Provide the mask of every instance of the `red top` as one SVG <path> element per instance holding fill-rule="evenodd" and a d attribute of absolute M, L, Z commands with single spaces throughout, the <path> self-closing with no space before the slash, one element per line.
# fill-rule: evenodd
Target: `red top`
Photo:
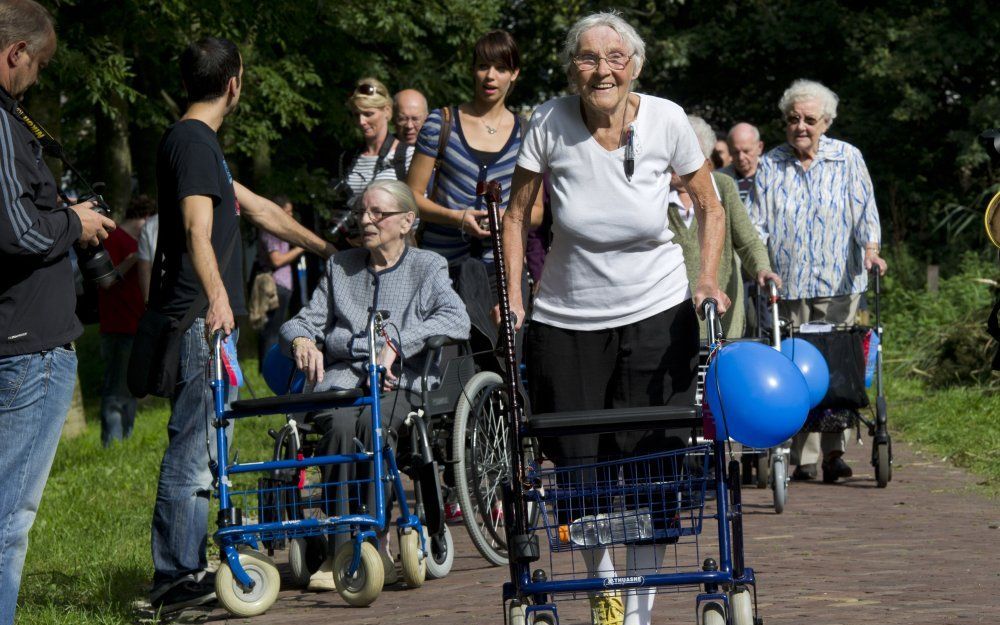
<path fill-rule="evenodd" d="M 99 320 L 101 333 L 117 333 L 135 335 L 139 320 L 145 310 L 137 268 L 134 264 L 131 269 L 116 283 L 108 289 L 99 289 Z M 103 243 L 115 266 L 119 265 L 131 254 L 137 252 L 139 242 L 122 228 L 116 228 Z"/>

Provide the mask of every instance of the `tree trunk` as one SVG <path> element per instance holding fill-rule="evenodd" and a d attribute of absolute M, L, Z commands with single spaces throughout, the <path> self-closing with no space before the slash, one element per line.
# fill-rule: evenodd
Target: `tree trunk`
<path fill-rule="evenodd" d="M 141 127 L 133 124 L 130 129 L 129 137 L 135 175 L 137 179 L 137 192 L 155 199 L 157 194 L 156 163 L 156 155 L 162 129 Z"/>
<path fill-rule="evenodd" d="M 96 137 L 98 148 L 100 168 L 98 172 L 99 180 L 105 184 L 102 194 L 112 209 L 116 219 L 122 218 L 131 196 L 132 172 L 131 152 L 129 144 L 129 117 L 128 102 L 119 95 L 112 93 L 107 96 L 107 104 L 111 110 L 110 114 L 100 110 L 96 116 Z"/>

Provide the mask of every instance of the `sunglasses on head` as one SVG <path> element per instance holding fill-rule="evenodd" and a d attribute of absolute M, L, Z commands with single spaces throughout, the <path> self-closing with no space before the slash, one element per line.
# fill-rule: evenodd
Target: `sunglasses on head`
<path fill-rule="evenodd" d="M 354 92 L 361 95 L 369 96 L 373 96 L 379 93 L 375 85 L 364 83 L 357 86 Z"/>

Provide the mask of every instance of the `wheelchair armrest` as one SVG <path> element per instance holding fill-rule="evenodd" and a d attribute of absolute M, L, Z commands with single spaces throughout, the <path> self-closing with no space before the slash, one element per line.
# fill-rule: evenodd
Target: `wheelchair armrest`
<path fill-rule="evenodd" d="M 283 395 L 258 399 L 234 401 L 231 405 L 231 411 L 248 414 L 271 414 L 301 412 L 316 409 L 323 409 L 318 405 L 326 403 L 345 402 L 365 396 L 365 391 L 359 387 L 355 389 L 337 390 L 315 393 Z"/>
<path fill-rule="evenodd" d="M 427 339 L 426 344 L 426 348 L 433 350 L 438 349 L 448 344 L 455 342 L 449 337 L 445 335 L 436 335 Z"/>
<path fill-rule="evenodd" d="M 573 411 L 537 414 L 531 415 L 528 419 L 530 433 L 534 435 L 545 435 L 550 432 L 569 430 L 573 433 L 582 431 L 595 432 L 665 428 L 701 427 L 701 421 L 694 407 L 679 407 L 655 406 L 650 407 Z"/>

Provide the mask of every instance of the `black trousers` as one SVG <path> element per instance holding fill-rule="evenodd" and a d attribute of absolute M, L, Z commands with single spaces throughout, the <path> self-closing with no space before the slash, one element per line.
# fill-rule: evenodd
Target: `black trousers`
<path fill-rule="evenodd" d="M 526 342 L 528 388 L 533 412 L 541 413 L 665 405 L 692 406 L 695 399 L 699 345 L 699 328 L 692 302 L 688 301 L 646 319 L 616 328 L 592 331 L 567 330 L 535 322 L 529 325 Z M 585 465 L 606 459 L 615 459 L 685 447 L 687 430 L 656 429 L 616 431 L 543 438 L 539 441 L 543 454 L 560 467 Z M 584 514 L 592 514 L 603 505 L 588 498 L 564 502 L 559 511 L 562 523 Z M 566 473 L 561 481 L 582 485 L 603 480 L 598 471 L 582 469 Z M 651 480 L 670 480 L 673 475 L 642 476 Z M 674 473 L 665 466 L 662 473 Z"/>

